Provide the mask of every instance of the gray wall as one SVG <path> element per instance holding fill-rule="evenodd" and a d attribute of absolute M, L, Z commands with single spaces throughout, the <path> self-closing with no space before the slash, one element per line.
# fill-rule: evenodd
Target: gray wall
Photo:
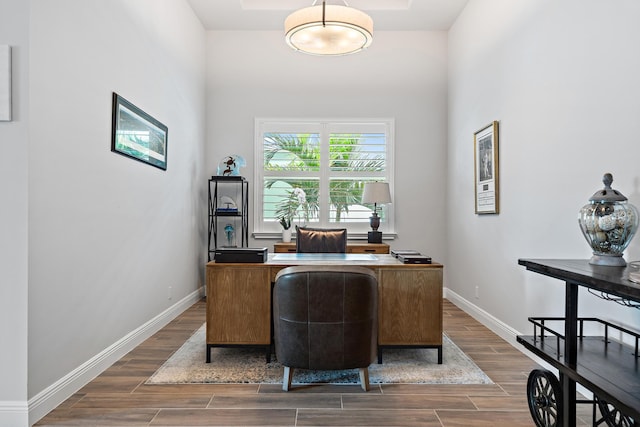
<path fill-rule="evenodd" d="M 27 220 L 28 206 L 27 192 L 28 178 L 27 174 L 29 131 L 28 127 L 29 103 L 28 73 L 29 57 L 29 3 L 25 1 L 0 0 L 0 44 L 10 45 L 12 49 L 13 122 L 0 122 L 0 210 L 0 340 L 3 349 L 0 353 L 0 406 L 4 409 L 0 415 L 0 425 L 24 425 L 27 421 L 27 344 L 28 250 L 27 246 L 28 224 Z"/>
<path fill-rule="evenodd" d="M 184 0 L 32 0 L 29 19 L 30 31 L 28 159 L 17 179 L 28 169 L 28 277 L 28 397 L 37 401 L 50 385 L 199 288 L 203 282 L 206 198 L 203 169 L 205 92 L 204 63 L 205 31 Z M 112 92 L 117 92 L 168 126 L 168 170 L 163 171 L 110 152 Z M 21 57 L 17 66 L 26 66 L 26 57 Z M 26 95 L 18 94 L 18 102 L 26 102 Z M 27 244 L 17 238 L 18 248 Z"/>
<path fill-rule="evenodd" d="M 517 265 L 518 258 L 590 258 L 591 252 L 577 224 L 578 211 L 598 189 L 603 188 L 602 175 L 610 171 L 614 176 L 613 186 L 627 196 L 633 204 L 640 207 L 640 145 L 637 140 L 640 133 L 640 50 L 637 45 L 640 35 L 640 3 L 634 0 L 620 0 L 605 3 L 598 0 L 520 0 L 471 0 L 449 33 L 449 98 L 448 227 L 447 286 L 475 310 L 519 332 L 532 332 L 525 318 L 531 315 L 564 315 L 564 287 L 561 282 L 530 273 Z M 473 170 L 473 133 L 493 120 L 500 120 L 500 215 L 474 215 Z M 581 294 L 580 314 L 597 316 L 640 329 L 640 311 L 600 300 L 588 294 Z M 640 259 L 640 237 L 636 237 L 625 254 L 628 261 Z M 474 297 L 476 285 L 479 289 L 479 298 Z"/>

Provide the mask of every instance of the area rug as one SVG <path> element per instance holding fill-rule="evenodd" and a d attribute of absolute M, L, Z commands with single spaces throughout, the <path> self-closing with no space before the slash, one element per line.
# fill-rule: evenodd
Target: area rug
<path fill-rule="evenodd" d="M 212 348 L 211 363 L 205 363 L 205 324 L 188 339 L 186 343 L 171 356 L 145 383 L 150 384 L 221 383 L 248 383 L 255 384 L 264 383 L 273 384 L 282 382 L 283 368 L 272 355 L 271 363 L 266 363 L 264 349 L 254 348 Z M 384 349 L 382 365 L 375 363 L 369 367 L 370 383 L 377 384 L 403 383 L 408 384 L 492 384 L 491 379 L 445 335 L 443 335 L 443 364 L 437 364 L 437 351 L 433 349 Z M 325 383 L 340 384 L 359 384 L 358 369 L 353 370 L 329 371 L 295 370 L 293 384 Z"/>

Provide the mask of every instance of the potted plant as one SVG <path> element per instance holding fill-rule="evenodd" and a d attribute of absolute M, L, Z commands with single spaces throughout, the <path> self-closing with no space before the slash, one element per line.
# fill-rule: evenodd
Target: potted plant
<path fill-rule="evenodd" d="M 279 204 L 276 213 L 279 222 L 283 228 L 283 242 L 290 242 L 292 232 L 291 227 L 294 217 L 298 216 L 301 224 L 306 225 L 309 220 L 311 210 L 306 198 L 306 193 L 301 187 L 295 187 L 293 190 L 289 191 L 287 196 Z"/>
<path fill-rule="evenodd" d="M 291 240 L 291 236 L 292 232 L 291 227 L 291 217 L 287 216 L 281 216 L 279 222 L 283 228 L 282 235 L 282 241 L 286 243 L 290 242 Z"/>

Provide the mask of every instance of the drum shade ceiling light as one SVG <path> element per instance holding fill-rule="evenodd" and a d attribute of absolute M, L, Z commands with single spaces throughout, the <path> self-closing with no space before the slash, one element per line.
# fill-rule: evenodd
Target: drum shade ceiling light
<path fill-rule="evenodd" d="M 329 55 L 344 55 L 358 52 L 366 48 L 372 43 L 373 27 L 373 20 L 366 13 L 350 7 L 344 2 L 346 6 L 336 5 L 327 5 L 325 0 L 321 5 L 317 5 L 315 0 L 311 7 L 304 8 L 294 12 L 286 18 L 285 23 L 286 43 L 294 49 L 308 54 L 324 56 Z"/>

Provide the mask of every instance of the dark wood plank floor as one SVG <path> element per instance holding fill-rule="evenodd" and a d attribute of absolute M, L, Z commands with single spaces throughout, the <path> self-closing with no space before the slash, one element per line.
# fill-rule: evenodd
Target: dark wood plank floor
<path fill-rule="evenodd" d="M 128 354 L 38 422 L 37 426 L 319 426 L 465 426 L 533 426 L 526 399 L 526 382 L 529 371 L 538 367 L 534 362 L 445 299 L 444 304 L 444 329 L 451 339 L 485 371 L 495 384 L 489 385 L 374 385 L 368 394 L 357 385 L 323 385 L 300 387 L 287 393 L 281 391 L 281 385 L 215 384 L 163 385 L 144 385 L 145 381 L 186 341 L 205 320 L 205 302 L 199 301 L 164 328 Z M 589 405 L 579 405 L 586 408 L 579 411 L 580 426 L 590 425 Z"/>

